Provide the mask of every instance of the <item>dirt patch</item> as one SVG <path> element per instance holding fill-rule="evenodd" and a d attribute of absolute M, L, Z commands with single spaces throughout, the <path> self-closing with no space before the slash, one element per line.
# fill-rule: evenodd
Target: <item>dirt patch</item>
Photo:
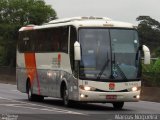
<path fill-rule="evenodd" d="M 160 102 L 160 87 L 142 87 L 141 94 L 141 100 L 148 101 L 156 102 Z"/>
<path fill-rule="evenodd" d="M 0 75 L 0 83 L 11 84 L 16 84 L 16 79 L 15 75 L 7 75 L 3 74 L 5 75 L 1 74 Z"/>

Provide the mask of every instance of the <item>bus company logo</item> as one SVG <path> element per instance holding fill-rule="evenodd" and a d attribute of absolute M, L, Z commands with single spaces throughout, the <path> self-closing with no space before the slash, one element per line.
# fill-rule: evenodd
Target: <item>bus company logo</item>
<path fill-rule="evenodd" d="M 111 82 L 113 83 L 109 83 L 109 90 L 114 90 L 115 88 L 115 83 Z"/>

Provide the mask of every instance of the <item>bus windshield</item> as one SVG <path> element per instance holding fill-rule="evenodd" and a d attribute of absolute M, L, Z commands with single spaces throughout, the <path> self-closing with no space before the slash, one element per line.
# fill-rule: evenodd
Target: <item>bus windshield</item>
<path fill-rule="evenodd" d="M 125 78 L 128 79 L 135 79 L 138 77 L 139 61 L 139 51 L 138 52 L 139 44 L 138 35 L 136 30 L 132 29 L 121 29 L 115 28 L 113 29 L 109 28 L 102 29 L 104 28 L 81 28 L 79 31 L 79 41 L 81 45 L 81 50 L 80 73 L 80 78 L 83 79 L 112 79 L 110 78 L 117 79 L 121 79 L 121 80 Z"/>

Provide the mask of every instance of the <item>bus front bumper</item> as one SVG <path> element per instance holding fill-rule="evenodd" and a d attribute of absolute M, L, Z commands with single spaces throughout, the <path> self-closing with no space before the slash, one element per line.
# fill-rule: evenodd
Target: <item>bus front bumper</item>
<path fill-rule="evenodd" d="M 140 89 L 139 91 L 131 92 L 99 92 L 89 91 L 81 90 L 79 96 L 79 101 L 86 102 L 117 102 L 121 101 L 126 102 L 138 102 L 140 97 Z"/>

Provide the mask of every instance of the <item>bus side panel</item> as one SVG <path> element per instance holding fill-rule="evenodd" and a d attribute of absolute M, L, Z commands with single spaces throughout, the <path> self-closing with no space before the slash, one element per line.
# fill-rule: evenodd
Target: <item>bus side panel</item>
<path fill-rule="evenodd" d="M 78 79 L 73 76 L 73 74 L 70 74 L 69 77 L 69 86 L 68 84 L 69 88 L 69 99 L 72 100 L 78 101 L 79 99 L 79 90 L 78 83 Z"/>
<path fill-rule="evenodd" d="M 34 53 L 21 53 L 17 52 L 17 63 L 16 72 L 17 88 L 18 90 L 24 93 L 26 93 L 26 87 L 27 79 L 29 79 L 31 83 L 32 88 L 32 92 L 35 94 L 40 94 L 39 92 L 39 88 L 37 73 L 36 65 L 35 60 Z"/>
<path fill-rule="evenodd" d="M 60 77 L 61 80 L 58 80 L 58 87 L 57 85 L 58 89 L 58 96 L 60 96 L 60 92 L 59 92 L 60 90 L 62 80 L 63 81 L 67 82 L 66 83 L 69 95 L 69 99 L 72 100 L 78 100 L 78 80 L 75 78 L 74 77 L 73 73 L 74 74 L 71 69 L 70 57 L 69 54 L 62 54 L 61 65 L 60 70 L 61 68 Z"/>
<path fill-rule="evenodd" d="M 40 94 L 40 89 L 39 78 L 37 73 L 37 69 L 36 62 L 35 53 L 25 53 L 24 56 L 25 60 L 25 64 L 28 78 L 29 78 L 32 88 L 32 92 L 35 94 L 41 95 Z"/>
<path fill-rule="evenodd" d="M 73 75 L 71 71 L 71 67 L 69 57 L 69 55 L 65 53 L 35 53 L 35 57 L 36 65 L 35 67 L 26 69 L 26 61 L 25 56 L 24 54 L 17 53 L 17 77 L 17 82 L 18 90 L 22 92 L 26 92 L 26 82 L 27 78 L 31 75 L 29 75 L 30 72 L 35 73 L 32 77 L 32 89 L 34 94 L 39 94 L 38 91 L 38 86 L 40 90 L 40 95 L 48 96 L 52 97 L 56 97 L 60 98 L 61 96 L 60 89 L 62 81 L 65 80 L 67 87 L 69 91 L 69 99 L 72 100 L 78 100 L 78 95 L 79 97 L 78 90 L 78 81 L 77 79 L 73 77 Z M 58 58 L 59 54 L 61 54 L 61 59 L 59 64 L 58 62 Z M 27 61 L 31 62 L 31 58 Z M 27 65 L 27 66 L 31 66 L 29 65 Z M 39 81 L 39 86 L 38 84 Z"/>
<path fill-rule="evenodd" d="M 61 89 L 61 85 L 63 81 L 67 84 L 66 85 L 67 89 L 69 89 L 71 81 L 70 76 L 72 76 L 71 68 L 69 54 L 65 53 L 63 53 L 62 52 L 61 57 L 59 65 L 60 71 L 59 77 L 57 81 L 57 96 L 60 97 L 61 97 L 61 91 L 60 93 Z"/>
<path fill-rule="evenodd" d="M 72 72 L 71 73 L 71 68 L 69 56 L 67 53 L 57 52 L 55 53 L 36 53 L 36 57 L 37 71 L 38 77 L 40 84 L 40 91 L 41 95 L 47 96 L 60 98 L 61 96 L 61 85 L 62 81 L 66 81 L 65 82 L 69 91 L 69 98 L 72 100 L 77 100 L 78 98 L 78 87 L 77 89 L 78 84 L 78 80 L 74 78 Z"/>
<path fill-rule="evenodd" d="M 62 77 L 65 74 L 60 71 L 66 72 L 64 71 L 66 71 L 70 73 L 71 69 L 69 65 L 69 57 L 67 53 L 57 52 L 53 52 L 55 53 L 36 53 L 36 56 L 37 72 L 40 85 L 40 91 L 41 95 L 55 97 L 60 97 L 60 88 Z"/>
<path fill-rule="evenodd" d="M 26 93 L 26 84 L 27 76 L 25 66 L 24 54 L 22 53 L 17 52 L 17 64 L 16 71 L 16 75 L 17 89 L 22 92 L 25 93 Z"/>
<path fill-rule="evenodd" d="M 57 83 L 60 79 L 59 80 L 59 75 L 60 71 L 55 69 L 51 69 L 41 68 L 42 69 L 37 69 L 38 77 L 40 85 L 40 95 L 52 97 L 57 97 L 57 92 L 59 92 L 57 89 L 58 85 L 57 87 Z M 35 81 L 34 89 L 36 89 L 36 86 L 37 82 Z"/>
<path fill-rule="evenodd" d="M 50 87 L 52 87 L 52 95 L 53 93 L 55 98 L 56 97 L 55 88 L 56 84 L 54 83 L 56 83 L 54 79 L 55 76 L 52 65 L 52 60 L 54 57 L 54 53 L 36 53 L 36 58 L 37 70 L 37 74 L 40 86 L 40 94 L 44 96 L 52 96 L 50 95 L 51 93 L 49 91 Z"/>

